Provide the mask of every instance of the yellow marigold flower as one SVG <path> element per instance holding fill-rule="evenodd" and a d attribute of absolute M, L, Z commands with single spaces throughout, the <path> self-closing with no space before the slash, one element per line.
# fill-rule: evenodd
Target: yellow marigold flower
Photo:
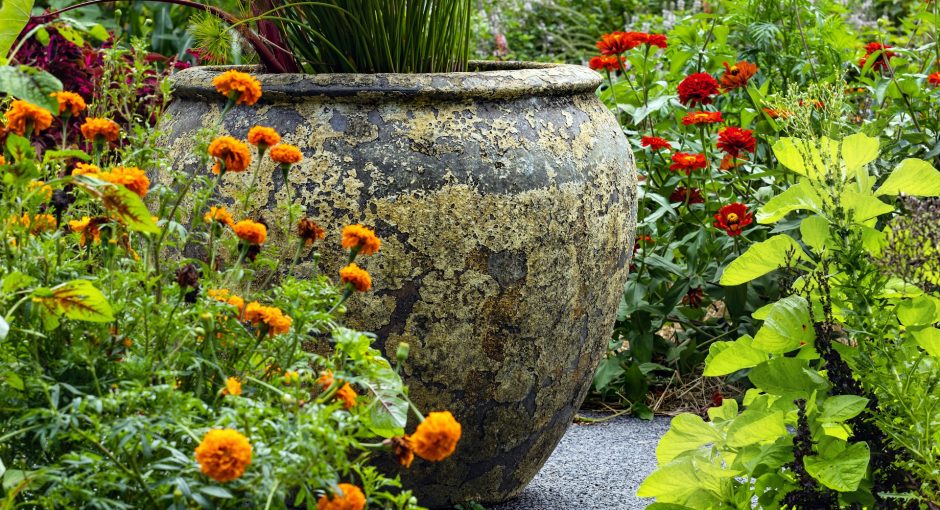
<path fill-rule="evenodd" d="M 332 386 L 334 382 L 333 372 L 330 370 L 326 370 L 321 373 L 316 382 L 325 390 Z"/>
<path fill-rule="evenodd" d="M 298 223 L 297 229 L 299 237 L 304 240 L 307 246 L 311 245 L 314 241 L 322 239 L 325 237 L 325 230 L 313 221 L 308 218 L 303 218 Z"/>
<path fill-rule="evenodd" d="M 256 326 L 264 325 L 267 329 L 269 335 L 272 336 L 289 332 L 292 322 L 292 318 L 286 315 L 277 307 L 262 306 L 257 302 L 252 302 L 245 306 L 244 319 L 250 322 Z"/>
<path fill-rule="evenodd" d="M 93 141 L 107 141 L 112 143 L 117 141 L 120 133 L 120 128 L 117 123 L 109 119 L 88 117 L 80 128 L 83 135 L 86 139 Z"/>
<path fill-rule="evenodd" d="M 244 311 L 245 303 L 242 297 L 235 295 L 230 295 L 230 292 L 226 289 L 210 289 L 207 293 L 210 298 L 220 302 L 226 303 L 237 308 L 240 317 Z"/>
<path fill-rule="evenodd" d="M 462 433 L 461 426 L 449 411 L 433 412 L 429 414 L 412 435 L 407 437 L 414 450 L 415 454 L 426 460 L 433 461 L 440 461 L 450 456 L 454 451 Z"/>
<path fill-rule="evenodd" d="M 195 451 L 196 459 L 200 465 L 201 472 L 218 482 L 225 483 L 240 478 L 251 463 L 252 455 L 252 447 L 247 438 L 236 430 L 228 429 L 215 429 L 207 432 L 202 441 Z"/>
<path fill-rule="evenodd" d="M 342 232 L 342 247 L 348 249 L 358 249 L 358 253 L 365 255 L 371 255 L 380 250 L 381 242 L 372 230 L 360 224 L 346 226 Z"/>
<path fill-rule="evenodd" d="M 355 406 L 356 402 L 357 394 L 348 382 L 347 382 L 337 391 L 336 398 L 342 401 L 345 409 L 350 410 Z"/>
<path fill-rule="evenodd" d="M 41 195 L 45 197 L 45 201 L 51 200 L 53 192 L 51 186 L 45 184 L 45 182 L 41 180 L 33 180 L 28 184 L 28 188 L 30 191 L 39 190 Z"/>
<path fill-rule="evenodd" d="M 232 227 L 237 237 L 251 244 L 259 245 L 265 243 L 267 231 L 265 225 L 251 220 L 242 220 L 235 224 Z"/>
<path fill-rule="evenodd" d="M 287 144 L 278 144 L 271 148 L 270 155 L 272 160 L 283 165 L 289 165 L 299 163 L 303 158 L 301 151 L 295 146 Z"/>
<path fill-rule="evenodd" d="M 262 126 L 254 126 L 248 131 L 247 140 L 249 144 L 266 148 L 276 146 L 280 141 L 281 137 L 273 128 Z"/>
<path fill-rule="evenodd" d="M 72 116 L 76 116 L 86 109 L 86 104 L 82 96 L 73 92 L 63 91 L 60 91 L 50 94 L 57 99 L 59 106 L 59 115 L 67 118 Z"/>
<path fill-rule="evenodd" d="M 371 278 L 368 272 L 362 269 L 356 263 L 351 263 L 340 271 L 340 279 L 343 284 L 351 284 L 358 292 L 367 292 L 372 286 Z"/>
<path fill-rule="evenodd" d="M 136 167 L 116 167 L 107 172 L 98 174 L 97 177 L 108 182 L 124 186 L 131 191 L 137 194 L 142 198 L 146 196 L 150 186 L 150 182 L 144 171 Z"/>
<path fill-rule="evenodd" d="M 89 239 L 89 238 L 96 244 L 100 243 L 100 231 L 99 226 L 102 221 L 98 218 L 90 218 L 84 215 L 81 220 L 75 220 L 69 221 L 69 226 L 72 231 L 81 235 L 79 242 L 80 246 L 85 246 Z"/>
<path fill-rule="evenodd" d="M 332 498 L 325 494 L 318 499 L 317 506 L 317 510 L 361 510 L 365 508 L 366 502 L 364 493 L 356 486 L 345 483 L 340 483 L 339 488 L 341 493 L 334 494 Z"/>
<path fill-rule="evenodd" d="M 102 172 L 99 167 L 93 164 L 77 163 L 74 168 L 71 175 L 83 175 L 96 176 Z"/>
<path fill-rule="evenodd" d="M 16 100 L 12 102 L 10 109 L 5 114 L 7 122 L 6 128 L 10 131 L 22 136 L 26 135 L 27 125 L 31 126 L 33 134 L 37 134 L 51 126 L 53 118 L 51 113 L 45 109 L 22 100 Z"/>
<path fill-rule="evenodd" d="M 220 136 L 211 142 L 208 149 L 209 154 L 216 160 L 212 170 L 214 174 L 219 174 L 222 170 L 222 164 L 225 172 L 240 172 L 246 170 L 250 165 L 252 157 L 248 146 L 232 137 L 228 136 Z"/>
<path fill-rule="evenodd" d="M 225 388 L 222 393 L 226 395 L 240 396 L 242 393 L 242 387 L 241 383 L 237 378 L 233 377 L 228 377 L 226 380 Z"/>
<path fill-rule="evenodd" d="M 47 214 L 36 214 L 32 219 L 30 230 L 31 234 L 38 234 L 44 231 L 54 231 L 57 227 L 57 222 L 54 216 Z"/>
<path fill-rule="evenodd" d="M 224 206 L 211 206 L 209 211 L 204 216 L 204 221 L 207 223 L 211 223 L 214 221 L 231 227 L 234 225 L 234 221 L 231 215 Z"/>
<path fill-rule="evenodd" d="M 234 99 L 238 104 L 253 105 L 259 100 L 262 94 L 261 84 L 258 80 L 249 74 L 234 70 L 230 70 L 218 76 L 213 79 L 213 84 L 218 92 L 230 99 Z"/>

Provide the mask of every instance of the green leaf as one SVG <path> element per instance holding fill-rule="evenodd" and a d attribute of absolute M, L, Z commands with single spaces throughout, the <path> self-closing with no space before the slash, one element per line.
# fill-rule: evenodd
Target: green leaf
<path fill-rule="evenodd" d="M 204 486 L 199 488 L 199 492 L 207 495 L 213 497 L 225 499 L 230 499 L 234 497 L 232 493 L 226 489 L 221 487 L 215 486 Z"/>
<path fill-rule="evenodd" d="M 809 304 L 801 295 L 792 295 L 775 302 L 763 324 L 754 337 L 753 347 L 770 353 L 781 354 L 795 350 L 814 341 L 815 333 L 809 313 Z"/>
<path fill-rule="evenodd" d="M 771 412 L 747 410 L 742 413 L 732 422 L 727 431 L 727 444 L 732 447 L 741 447 L 761 443 L 771 443 L 788 434 L 784 421 L 784 415 L 782 411 Z"/>
<path fill-rule="evenodd" d="M 897 316 L 902 325 L 907 326 L 921 326 L 933 324 L 936 320 L 937 314 L 936 306 L 933 300 L 927 295 L 923 295 L 912 299 L 907 299 L 900 302 L 897 307 Z"/>
<path fill-rule="evenodd" d="M 647 498 L 655 498 L 662 503 L 671 503 L 689 505 L 696 509 L 717 508 L 721 500 L 717 498 L 720 487 L 720 479 L 716 478 L 709 473 L 700 469 L 700 464 L 705 461 L 696 462 L 692 457 L 682 457 L 668 464 L 661 466 L 646 478 L 637 490 L 637 496 Z"/>
<path fill-rule="evenodd" d="M 0 57 L 6 57 L 10 51 L 17 38 L 29 21 L 34 2 L 33 0 L 3 0 L 0 4 Z"/>
<path fill-rule="evenodd" d="M 58 113 L 58 100 L 50 95 L 53 93 L 62 90 L 62 83 L 50 73 L 26 66 L 11 67 L 3 65 L 0 69 L 0 92 L 4 93 L 43 108 L 54 114 Z"/>
<path fill-rule="evenodd" d="M 940 172 L 929 163 L 919 159 L 905 159 L 896 167 L 877 191 L 875 195 L 897 195 L 902 194 L 914 196 L 940 196 Z"/>
<path fill-rule="evenodd" d="M 64 283 L 50 289 L 37 289 L 33 294 L 34 298 L 42 303 L 49 311 L 58 315 L 64 315 L 70 319 L 92 322 L 109 322 L 114 320 L 112 310 L 105 297 L 90 281 L 79 279 Z"/>
<path fill-rule="evenodd" d="M 91 160 L 91 156 L 85 152 L 80 150 L 48 150 L 43 153 L 43 163 L 47 163 L 54 160 L 78 159 L 87 162 Z"/>
<path fill-rule="evenodd" d="M 752 347 L 752 338 L 746 335 L 733 342 L 719 341 L 712 344 L 709 348 L 709 352 L 705 362 L 704 375 L 710 377 L 720 376 L 730 374 L 742 369 L 755 366 L 767 360 L 768 354 Z"/>
<path fill-rule="evenodd" d="M 800 175 L 806 175 L 806 169 L 802 151 L 798 145 L 803 143 L 800 139 L 785 137 L 779 139 L 772 147 L 775 156 L 779 163 L 788 169 Z"/>
<path fill-rule="evenodd" d="M 99 200 L 104 207 L 116 218 L 132 230 L 145 233 L 159 233 L 160 229 L 154 221 L 152 216 L 141 198 L 135 193 L 122 186 L 111 184 L 86 175 L 71 176 L 73 183 Z"/>
<path fill-rule="evenodd" d="M 869 446 L 863 442 L 859 442 L 850 446 L 837 455 L 830 458 L 824 458 L 817 456 L 804 457 L 804 464 L 808 473 L 828 488 L 841 492 L 851 492 L 857 490 L 861 481 L 866 476 L 870 455 Z"/>
<path fill-rule="evenodd" d="M 4 294 L 11 294 L 29 286 L 35 281 L 34 277 L 22 273 L 18 271 L 13 271 L 4 277 L 1 288 Z"/>
<path fill-rule="evenodd" d="M 862 133 L 857 133 L 844 138 L 842 142 L 842 157 L 845 162 L 847 171 L 851 174 L 876 159 L 879 153 L 879 139 L 868 136 Z"/>
<path fill-rule="evenodd" d="M 400 378 L 386 361 L 382 360 L 380 366 L 372 371 L 369 376 L 359 382 L 370 390 L 375 397 L 370 406 L 370 410 L 368 426 L 372 432 L 382 437 L 387 438 L 402 434 L 406 425 L 409 406 L 407 402 L 402 398 L 403 384 Z"/>
<path fill-rule="evenodd" d="M 732 420 L 736 418 L 738 414 L 738 408 L 737 401 L 731 398 L 722 399 L 722 405 L 718 407 L 712 407 L 707 410 L 707 415 L 712 422 L 719 422 Z"/>
<path fill-rule="evenodd" d="M 804 243 L 815 251 L 820 253 L 825 248 L 830 235 L 829 221 L 820 215 L 812 215 L 802 220 L 800 226 L 801 238 Z"/>
<path fill-rule="evenodd" d="M 34 159 L 35 157 L 35 151 L 27 139 L 14 133 L 10 133 L 7 137 L 5 145 L 7 150 L 16 162 L 21 162 Z"/>
<path fill-rule="evenodd" d="M 687 413 L 676 416 L 671 422 L 670 428 L 659 442 L 656 451 L 657 460 L 660 465 L 668 464 L 682 453 L 693 450 L 721 439 L 721 435 L 716 430 L 697 415 Z"/>
<path fill-rule="evenodd" d="M 732 262 L 724 271 L 720 280 L 720 284 L 726 286 L 734 286 L 748 282 L 786 265 L 788 258 L 788 252 L 792 254 L 794 259 L 805 258 L 805 254 L 799 244 L 787 235 L 778 235 L 761 242 L 751 245 L 746 252 Z"/>
<path fill-rule="evenodd" d="M 894 211 L 895 209 L 892 205 L 886 204 L 874 196 L 866 193 L 859 193 L 850 189 L 846 189 L 841 196 L 842 206 L 846 211 L 851 211 L 853 221 L 860 223 Z"/>
<path fill-rule="evenodd" d="M 80 47 L 85 45 L 84 39 L 76 29 L 66 24 L 60 24 L 55 27 L 60 35 L 69 42 Z"/>
<path fill-rule="evenodd" d="M 810 210 L 818 213 L 822 208 L 820 196 L 809 181 L 803 180 L 770 199 L 766 204 L 757 211 L 756 216 L 758 223 L 765 224 L 771 224 L 777 222 L 791 212 L 798 210 Z"/>
<path fill-rule="evenodd" d="M 940 358 L 940 329 L 931 327 L 917 330 L 912 330 L 911 333 L 918 345 L 922 348 L 930 355 L 936 358 Z"/>
<path fill-rule="evenodd" d="M 624 373 L 624 369 L 620 364 L 620 360 L 615 356 L 611 356 L 604 359 L 596 371 L 593 380 L 595 390 L 599 391 L 606 387 L 613 380 L 620 375 Z"/>
<path fill-rule="evenodd" d="M 88 29 L 88 34 L 100 42 L 106 41 L 111 37 L 108 31 L 102 24 L 95 24 Z"/>
<path fill-rule="evenodd" d="M 855 417 L 863 411 L 868 404 L 869 399 L 863 397 L 852 395 L 838 395 L 826 399 L 822 407 L 822 411 L 818 419 L 820 422 L 843 422 Z"/>
<path fill-rule="evenodd" d="M 807 360 L 792 358 L 773 358 L 753 368 L 747 376 L 755 386 L 768 393 L 775 395 L 786 395 L 792 393 L 810 393 L 814 390 L 824 389 L 828 383 L 814 370 L 807 370 Z"/>

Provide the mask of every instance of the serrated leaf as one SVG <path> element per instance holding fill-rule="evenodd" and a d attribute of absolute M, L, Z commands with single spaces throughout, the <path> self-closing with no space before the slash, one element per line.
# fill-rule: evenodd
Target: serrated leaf
<path fill-rule="evenodd" d="M 33 0 L 3 0 L 0 4 L 0 57 L 6 57 L 19 35 L 26 26 L 29 21 L 34 2 Z"/>
<path fill-rule="evenodd" d="M 742 369 L 753 367 L 769 359 L 767 353 L 752 347 L 752 338 L 746 335 L 733 342 L 716 342 L 711 345 L 705 363 L 704 375 L 710 377 L 720 376 L 730 374 Z"/>
<path fill-rule="evenodd" d="M 870 455 L 869 446 L 863 442 L 857 442 L 831 458 L 824 458 L 817 456 L 809 456 L 804 458 L 804 465 L 808 473 L 828 488 L 841 492 L 849 492 L 857 490 L 861 481 L 866 476 Z"/>
<path fill-rule="evenodd" d="M 51 96 L 52 93 L 63 90 L 61 81 L 50 73 L 26 66 L 11 67 L 3 65 L 0 69 L 0 92 L 28 102 L 45 109 L 54 114 L 58 113 L 58 102 L 56 98 Z"/>
<path fill-rule="evenodd" d="M 89 280 L 77 279 L 58 285 L 49 290 L 48 296 L 44 296 L 45 293 L 34 293 L 34 299 L 42 303 L 49 311 L 59 315 L 64 315 L 71 319 L 92 322 L 110 322 L 114 319 L 112 310 L 105 297 Z"/>
<path fill-rule="evenodd" d="M 804 258 L 805 254 L 799 244 L 787 235 L 778 235 L 761 242 L 751 245 L 746 252 L 732 262 L 724 271 L 720 280 L 720 284 L 726 286 L 735 286 L 751 281 L 786 265 L 788 258 L 788 253 L 792 253 L 794 260 Z"/>
<path fill-rule="evenodd" d="M 778 301 L 773 305 L 762 326 L 757 332 L 754 338 L 753 347 L 774 354 L 783 354 L 797 349 L 804 345 L 812 343 L 815 338 L 815 333 L 809 313 L 809 305 L 804 297 L 797 295 L 792 295 Z"/>
<path fill-rule="evenodd" d="M 35 159 L 36 155 L 34 149 L 27 139 L 14 133 L 8 133 L 5 144 L 7 150 L 15 161 L 20 162 Z"/>
<path fill-rule="evenodd" d="M 902 194 L 914 196 L 940 196 L 940 172 L 929 163 L 919 159 L 905 159 L 895 168 L 877 191 L 875 195 L 897 195 Z"/>

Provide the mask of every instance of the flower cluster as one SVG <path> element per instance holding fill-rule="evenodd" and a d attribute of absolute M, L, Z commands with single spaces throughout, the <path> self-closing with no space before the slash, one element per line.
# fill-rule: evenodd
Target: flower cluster
<path fill-rule="evenodd" d="M 871 65 L 871 69 L 881 72 L 888 70 L 890 67 L 890 60 L 898 54 L 891 50 L 892 46 L 883 44 L 878 42 L 870 42 L 865 47 L 865 55 L 859 61 L 858 66 L 863 69 L 873 55 L 878 54 Z"/>

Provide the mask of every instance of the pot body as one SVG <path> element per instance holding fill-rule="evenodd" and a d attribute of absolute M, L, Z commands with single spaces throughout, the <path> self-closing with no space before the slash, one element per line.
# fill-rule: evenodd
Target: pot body
<path fill-rule="evenodd" d="M 235 106 L 223 122 L 222 131 L 241 139 L 254 124 L 273 127 L 306 155 L 285 181 L 269 160 L 261 166 L 252 213 L 275 225 L 276 204 L 285 202 L 287 190 L 329 234 L 321 249 L 321 269 L 333 274 L 344 264 L 338 233 L 345 224 L 360 223 L 374 227 L 384 243 L 379 254 L 361 261 L 373 276 L 374 291 L 352 297 L 348 319 L 350 326 L 376 333 L 379 346 L 390 359 L 402 341 L 412 347 L 403 373 L 412 398 L 423 411 L 450 409 L 463 426 L 463 436 L 453 457 L 438 463 L 417 461 L 401 477 L 423 505 L 437 507 L 473 500 L 489 504 L 516 496 L 539 470 L 565 432 L 584 397 L 610 337 L 633 250 L 636 202 L 635 164 L 628 143 L 615 119 L 594 95 L 601 78 L 591 70 L 574 66 L 478 63 L 476 72 L 416 75 L 259 75 L 265 95 L 254 107 Z M 210 85 L 222 68 L 192 68 L 175 75 L 176 98 L 163 125 L 173 165 L 198 172 L 194 133 L 217 123 L 225 102 Z M 237 188 L 249 186 L 250 173 L 226 175 L 218 198 L 232 204 Z"/>

